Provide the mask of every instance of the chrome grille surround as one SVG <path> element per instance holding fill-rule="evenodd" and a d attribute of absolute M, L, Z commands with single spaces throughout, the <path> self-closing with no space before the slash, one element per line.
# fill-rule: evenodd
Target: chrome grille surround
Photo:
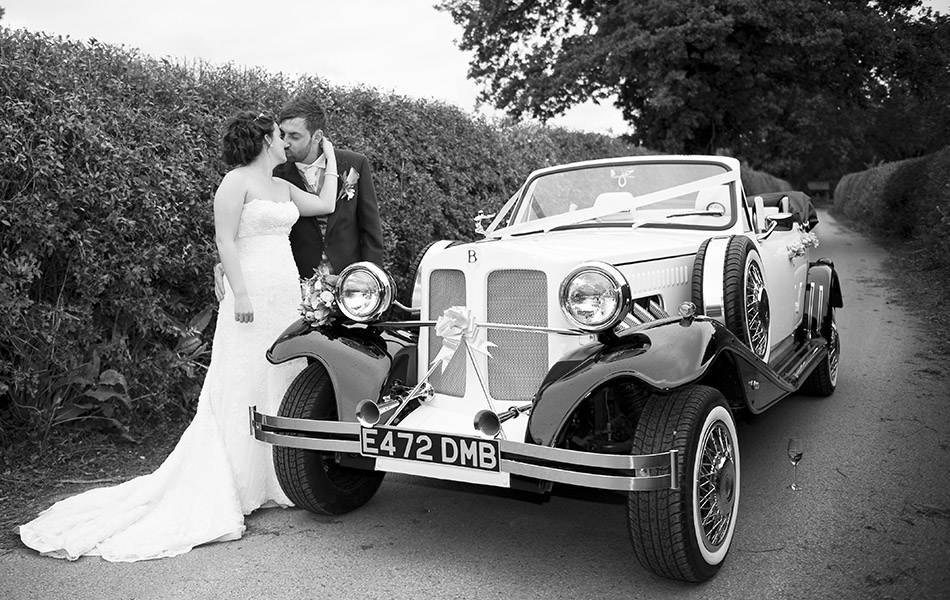
<path fill-rule="evenodd" d="M 469 296 L 465 286 L 470 283 L 462 271 L 449 269 L 436 269 L 430 274 L 428 290 L 429 318 L 435 320 L 450 306 L 468 306 L 475 313 L 477 321 L 500 324 L 547 327 L 548 323 L 548 302 L 547 275 L 541 271 L 522 269 L 504 269 L 488 272 L 484 302 Z M 531 401 L 549 367 L 549 344 L 547 334 L 542 332 L 489 328 L 485 330 L 486 340 L 496 345 L 489 348 L 491 358 L 478 357 L 479 368 L 485 379 L 491 399 L 505 401 Z M 469 372 L 466 352 L 457 352 L 444 372 L 436 368 L 429 381 L 437 393 L 455 397 L 465 397 Z M 428 333 L 428 359 L 430 364 L 442 347 L 442 341 L 431 328 Z M 472 381 L 472 386 L 479 387 L 476 381 Z"/>

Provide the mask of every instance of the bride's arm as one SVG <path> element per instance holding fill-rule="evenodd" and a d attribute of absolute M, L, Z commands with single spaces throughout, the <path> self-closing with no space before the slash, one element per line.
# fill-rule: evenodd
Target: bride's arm
<path fill-rule="evenodd" d="M 291 199 L 296 205 L 300 214 L 304 216 L 316 216 L 330 214 L 335 208 L 339 182 L 335 152 L 330 141 L 325 136 L 322 142 L 327 161 L 323 183 L 319 195 L 314 195 L 289 184 Z"/>
<path fill-rule="evenodd" d="M 235 311 L 234 317 L 236 321 L 243 323 L 253 322 L 253 308 L 245 284 L 236 245 L 237 232 L 244 205 L 245 187 L 239 176 L 232 171 L 225 175 L 215 194 L 213 205 L 215 232 L 215 240 L 219 257 L 229 284 L 234 295 Z"/>

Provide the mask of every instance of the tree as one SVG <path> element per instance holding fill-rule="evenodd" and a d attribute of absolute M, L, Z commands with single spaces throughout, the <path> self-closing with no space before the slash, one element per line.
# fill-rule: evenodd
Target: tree
<path fill-rule="evenodd" d="M 634 130 L 634 141 L 660 151 L 696 153 L 727 152 L 778 175 L 789 176 L 810 168 L 808 156 L 845 156 L 857 161 L 862 132 L 875 108 L 887 99 L 892 81 L 904 75 L 895 59 L 905 29 L 912 26 L 928 32 L 941 23 L 925 11 L 915 18 L 921 0 L 881 0 L 872 3 L 849 0 L 635 0 L 443 0 L 439 6 L 464 28 L 459 48 L 473 52 L 468 75 L 483 86 L 481 98 L 517 117 L 527 114 L 544 121 L 587 99 L 602 101 L 612 96 Z M 945 57 L 931 72 L 949 65 Z"/>
<path fill-rule="evenodd" d="M 950 143 L 950 17 L 928 14 L 917 20 L 904 23 L 888 64 L 884 67 L 882 77 L 887 83 L 886 94 L 876 111 L 865 136 L 865 141 L 877 160 L 891 161 L 931 153 Z"/>

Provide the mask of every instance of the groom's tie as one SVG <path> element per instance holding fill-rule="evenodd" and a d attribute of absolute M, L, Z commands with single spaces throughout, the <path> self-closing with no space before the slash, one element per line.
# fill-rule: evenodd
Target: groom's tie
<path fill-rule="evenodd" d="M 319 171 L 322 167 L 317 165 L 318 161 L 314 161 L 312 164 L 299 163 L 295 163 L 300 173 L 314 193 L 318 192 L 317 188 Z"/>

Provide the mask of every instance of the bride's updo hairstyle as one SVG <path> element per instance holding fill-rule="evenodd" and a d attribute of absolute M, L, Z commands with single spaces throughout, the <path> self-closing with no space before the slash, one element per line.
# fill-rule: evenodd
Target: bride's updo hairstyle
<path fill-rule="evenodd" d="M 223 141 L 222 156 L 227 166 L 241 166 L 249 164 L 263 149 L 265 136 L 272 134 L 275 121 L 270 114 L 262 113 L 258 114 L 248 111 L 243 111 L 231 118 L 227 123 Z"/>

